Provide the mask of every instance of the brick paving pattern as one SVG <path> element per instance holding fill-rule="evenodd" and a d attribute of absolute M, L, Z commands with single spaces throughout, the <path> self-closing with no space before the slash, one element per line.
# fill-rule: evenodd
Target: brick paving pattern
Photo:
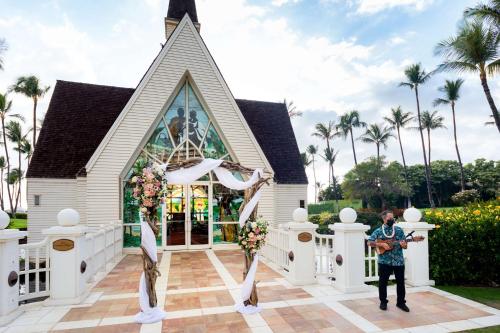
<path fill-rule="evenodd" d="M 166 320 L 163 325 L 162 332 L 165 333 L 250 333 L 251 331 L 242 315 L 238 313 L 224 313 L 226 314 L 221 314 L 201 316 Z"/>
<path fill-rule="evenodd" d="M 225 284 L 224 283 L 213 266 L 208 257 L 204 251 L 195 251 L 193 252 L 178 252 L 172 253 L 169 275 L 168 282 L 168 290 L 175 289 L 186 289 L 207 287 L 222 286 Z"/>
<path fill-rule="evenodd" d="M 223 250 L 219 251 L 214 251 L 217 257 L 223 264 L 229 272 L 234 279 L 239 283 L 243 283 L 244 261 L 244 256 L 243 251 L 237 250 Z M 283 277 L 263 263 L 259 261 L 256 277 L 256 281 L 261 282 L 268 282 L 273 281 L 277 278 L 281 278 Z"/>

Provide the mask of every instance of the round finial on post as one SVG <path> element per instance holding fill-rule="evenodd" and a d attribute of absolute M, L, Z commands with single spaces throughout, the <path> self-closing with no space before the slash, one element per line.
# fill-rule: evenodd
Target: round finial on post
<path fill-rule="evenodd" d="M 6 229 L 10 222 L 10 218 L 8 214 L 2 210 L 0 210 L 0 230 Z"/>
<path fill-rule="evenodd" d="M 308 214 L 306 209 L 302 208 L 298 208 L 294 210 L 293 215 L 293 221 L 296 223 L 302 223 L 306 222 L 308 218 Z"/>
<path fill-rule="evenodd" d="M 345 208 L 341 210 L 339 214 L 339 217 L 342 223 L 353 223 L 355 222 L 357 218 L 357 214 L 355 210 L 351 208 Z"/>
<path fill-rule="evenodd" d="M 422 216 L 421 212 L 417 209 L 412 207 L 406 210 L 403 215 L 405 221 L 408 222 L 413 223 L 420 222 L 422 217 Z"/>
<path fill-rule="evenodd" d="M 57 216 L 57 219 L 60 226 L 73 226 L 77 225 L 80 221 L 80 216 L 79 214 L 76 210 L 69 208 L 60 211 Z"/>

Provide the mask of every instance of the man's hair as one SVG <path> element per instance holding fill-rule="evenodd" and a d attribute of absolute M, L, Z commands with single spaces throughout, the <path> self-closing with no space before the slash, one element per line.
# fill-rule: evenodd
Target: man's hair
<path fill-rule="evenodd" d="M 393 213 L 393 211 L 391 210 L 386 210 L 384 211 L 380 214 L 380 215 L 382 219 L 386 219 L 384 218 L 390 213 L 394 214 Z"/>

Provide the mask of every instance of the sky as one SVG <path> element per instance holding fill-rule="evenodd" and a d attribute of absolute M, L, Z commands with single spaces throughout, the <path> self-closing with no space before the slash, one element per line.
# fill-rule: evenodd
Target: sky
<path fill-rule="evenodd" d="M 404 67 L 420 61 L 427 71 L 434 70 L 442 59 L 434 55 L 434 47 L 440 41 L 454 34 L 461 21 L 464 8 L 475 5 L 476 0 L 197 0 L 198 15 L 201 26 L 201 34 L 235 97 L 278 102 L 286 99 L 293 102 L 304 115 L 292 121 L 300 151 L 313 144 L 324 150 L 324 142 L 311 136 L 317 122 L 337 121 L 341 114 L 354 109 L 360 112 L 362 120 L 368 123 L 381 123 L 392 107 L 401 106 L 404 111 L 416 112 L 414 92 L 397 86 L 404 78 Z M 53 87 L 57 79 L 135 88 L 165 40 L 163 21 L 168 9 L 168 0 L 114 0 L 92 1 L 58 0 L 0 0 L 0 38 L 5 38 L 10 48 L 4 56 L 4 71 L 0 71 L 0 91 L 4 93 L 19 75 L 36 74 L 44 84 Z M 467 163 L 482 158 L 499 160 L 498 133 L 494 126 L 484 127 L 490 113 L 478 76 L 466 74 L 460 76 L 465 82 L 457 110 L 458 137 L 463 161 Z M 446 106 L 434 108 L 432 101 L 442 95 L 438 90 L 445 80 L 459 78 L 456 73 L 442 73 L 434 76 L 421 90 L 422 110 L 438 111 L 444 116 L 447 128 L 432 133 L 432 159 L 455 159 L 451 112 Z M 424 163 L 417 131 L 406 130 L 401 133 L 408 164 Z M 338 138 L 332 145 L 339 152 L 334 170 L 340 178 L 354 166 L 350 143 Z M 32 104 L 22 96 L 11 94 L 14 110 L 30 119 Z M 356 141 L 357 158 L 362 161 L 376 154 L 375 146 Z M 401 160 L 398 142 L 392 139 L 384 153 L 389 160 Z M 318 181 L 326 185 L 328 174 L 326 163 L 318 161 L 316 171 Z M 489 83 L 495 100 L 500 101 L 500 79 L 494 77 Z M 39 111 L 44 114 L 50 100 L 52 89 L 39 104 Z M 313 172 L 309 167 L 309 201 L 313 200 Z M 356 130 L 355 137 L 361 135 L 363 130 Z"/>

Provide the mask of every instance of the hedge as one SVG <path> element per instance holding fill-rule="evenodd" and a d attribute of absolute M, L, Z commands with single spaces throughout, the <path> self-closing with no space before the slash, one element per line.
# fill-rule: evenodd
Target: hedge
<path fill-rule="evenodd" d="M 319 225 L 317 232 L 321 234 L 334 234 L 327 226 L 331 224 L 340 222 L 339 215 L 335 213 L 322 212 L 324 213 L 318 214 L 309 215 L 309 222 L 311 222 Z M 378 214 L 373 212 L 357 212 L 358 216 L 356 222 L 371 226 L 370 227 L 369 234 L 382 224 L 382 220 Z"/>
<path fill-rule="evenodd" d="M 436 229 L 430 232 L 429 237 L 430 267 L 431 277 L 439 284 L 497 285 L 500 281 L 499 277 L 500 273 L 500 199 L 488 202 L 471 204 L 463 208 L 444 211 L 425 211 L 425 221 L 436 225 Z"/>

